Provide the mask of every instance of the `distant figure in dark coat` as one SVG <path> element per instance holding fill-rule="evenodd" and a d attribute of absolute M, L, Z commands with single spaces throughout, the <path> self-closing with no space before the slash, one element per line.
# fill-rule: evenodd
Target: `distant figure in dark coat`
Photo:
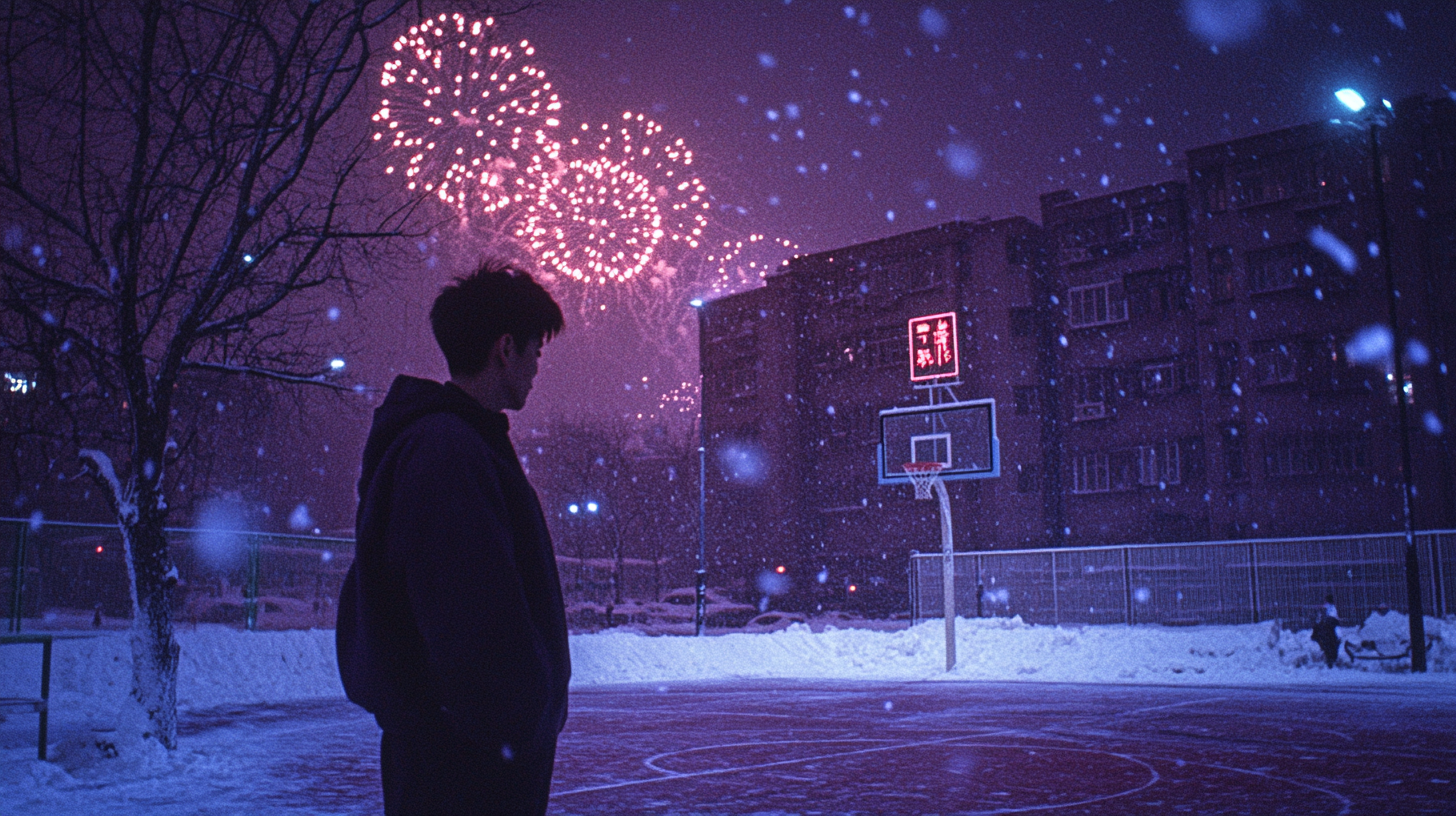
<path fill-rule="evenodd" d="M 1332 595 L 1326 595 L 1325 604 L 1318 620 L 1314 626 L 1311 635 L 1312 640 L 1318 644 L 1323 652 L 1328 668 L 1333 668 L 1338 658 L 1338 649 L 1340 641 L 1336 629 L 1339 623 L 1338 614 Z"/>
<path fill-rule="evenodd" d="M 541 507 L 512 446 L 503 409 L 521 410 L 532 386 L 542 345 L 563 328 L 562 312 L 547 292 L 526 273 L 489 265 L 443 289 L 431 312 L 431 324 L 452 376 L 446 384 L 400 375 L 376 412 L 364 454 L 356 528 L 357 552 L 341 593 L 336 637 L 340 671 L 347 697 L 373 714 L 382 729 L 381 770 L 386 814 L 540 814 L 546 811 L 557 739 L 566 719 L 570 666 L 565 615 L 554 554 Z"/>

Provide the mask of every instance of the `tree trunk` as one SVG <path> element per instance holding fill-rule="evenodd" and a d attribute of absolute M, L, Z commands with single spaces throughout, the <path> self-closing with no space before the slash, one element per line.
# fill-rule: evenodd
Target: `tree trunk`
<path fill-rule="evenodd" d="M 141 737 L 156 740 L 170 751 L 177 746 L 177 677 L 180 649 L 175 639 L 172 617 L 173 596 L 179 575 L 172 561 L 164 530 L 166 511 L 161 489 L 164 444 L 151 446 L 156 455 L 138 454 L 142 447 L 133 448 L 134 461 L 143 465 L 123 484 L 107 454 L 96 449 L 81 449 L 80 456 L 109 494 L 123 540 L 133 609 L 131 645 L 133 667 L 131 697 L 144 715 Z M 138 434 L 147 438 L 160 438 L 161 434 Z M 137 427 L 149 429 L 144 422 Z"/>
<path fill-rule="evenodd" d="M 130 528 L 123 516 L 122 526 L 132 587 L 134 610 L 131 643 L 133 666 L 131 695 L 146 714 L 146 728 L 142 737 L 156 740 L 170 750 L 177 747 L 177 678 L 180 648 L 175 638 L 172 613 L 177 574 L 173 568 L 160 514 L 153 510 L 138 512 Z"/>

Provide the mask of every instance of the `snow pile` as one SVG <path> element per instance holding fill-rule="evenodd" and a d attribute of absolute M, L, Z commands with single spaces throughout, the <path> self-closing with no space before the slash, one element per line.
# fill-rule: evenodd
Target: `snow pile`
<path fill-rule="evenodd" d="M 1297 681 L 1319 665 L 1325 681 L 1319 649 L 1306 632 L 1283 632 L 1276 623 L 1178 628 L 1155 626 L 1035 626 L 1014 618 L 958 620 L 956 669 L 944 672 L 943 621 L 930 621 L 896 632 L 828 628 L 817 634 L 801 623 L 771 634 L 730 634 L 709 638 L 661 638 L 614 630 L 572 639 L 574 683 L 582 685 L 634 682 L 768 678 L 904 681 L 923 680 L 1035 680 L 1065 682 L 1123 682 L 1274 683 Z M 1436 638 L 1428 658 L 1432 672 L 1456 672 L 1456 618 L 1443 622 L 1427 617 L 1427 632 Z M 1356 672 L 1340 673 L 1358 681 L 1396 665 L 1359 663 Z M 1342 637 L 1356 633 L 1353 627 L 1341 630 Z"/>
<path fill-rule="evenodd" d="M 617 683 L 778 678 L 877 681 L 953 680 L 1037 680 L 1067 682 L 1141 682 L 1276 683 L 1339 676 L 1366 680 L 1408 667 L 1408 661 L 1356 662 L 1353 671 L 1326 672 L 1308 632 L 1284 632 L 1275 623 L 1179 628 L 1156 626 L 1045 626 L 1025 624 L 1020 618 L 959 619 L 956 670 L 944 672 L 943 622 L 934 620 L 896 631 L 826 627 L 818 633 L 802 622 L 773 633 L 734 633 L 703 638 L 651 636 L 622 629 L 571 637 L 575 686 Z M 208 625 L 180 633 L 179 705 L 192 708 L 341 697 L 331 629 L 251 633 Z M 101 723 L 121 708 L 130 684 L 130 651 L 126 632 L 56 640 L 52 676 L 52 707 L 59 713 Z M 31 696 L 38 690 L 40 647 L 7 646 L 0 662 L 0 696 Z M 1456 672 L 1456 618 L 1426 620 L 1427 633 L 1433 640 L 1428 662 L 1432 672 Z M 1404 616 L 1392 613 L 1376 623 L 1399 635 L 1406 627 Z M 1360 629 L 1340 628 L 1341 639 L 1355 637 Z"/>
<path fill-rule="evenodd" d="M 703 638 L 651 636 L 622 629 L 571 637 L 575 685 L 579 687 L 616 683 L 779 678 L 860 681 L 973 680 L 1032 680 L 1070 682 L 1286 683 L 1302 679 L 1363 682 L 1406 669 L 1409 661 L 1341 661 L 1346 671 L 1327 672 L 1308 633 L 1283 631 L 1275 623 L 1179 628 L 1156 626 L 1037 626 L 1013 618 L 958 620 L 957 668 L 944 672 L 943 623 L 935 620 L 897 631 L 826 627 L 817 633 L 802 622 L 773 633 L 734 633 Z M 179 706 L 188 709 L 341 697 L 331 630 L 248 633 L 217 625 L 180 632 Z M 52 673 L 52 707 L 56 715 L 100 729 L 114 726 L 130 686 L 130 649 L 125 632 L 56 640 Z M 31 696 L 38 692 L 40 647 L 7 646 L 0 664 L 0 696 Z M 1427 620 L 1427 634 L 1434 639 L 1428 661 L 1431 672 L 1456 672 L 1456 618 Z M 1392 612 L 1379 625 L 1404 631 L 1405 618 Z M 1341 628 L 1341 639 L 1355 637 L 1358 628 Z"/>
<path fill-rule="evenodd" d="M 248 704 L 343 696 L 336 665 L 333 630 L 308 630 L 250 633 L 218 625 L 204 625 L 193 631 L 181 631 L 177 636 L 181 648 L 178 687 L 179 706 L 198 709 L 227 704 Z M 124 703 L 131 684 L 131 656 L 128 632 L 89 636 L 57 636 L 53 649 L 51 684 L 51 708 L 89 719 L 111 717 Z M 0 654 L 0 696 L 37 696 L 42 652 L 39 645 L 11 645 Z"/>

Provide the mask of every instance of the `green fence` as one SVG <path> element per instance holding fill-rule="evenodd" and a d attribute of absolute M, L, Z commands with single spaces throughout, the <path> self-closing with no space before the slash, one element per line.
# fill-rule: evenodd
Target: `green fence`
<path fill-rule="evenodd" d="M 173 618 L 179 625 L 222 624 L 253 629 L 332 628 L 336 615 L 335 605 L 345 573 L 353 558 L 353 539 L 231 531 L 168 529 L 167 534 L 179 576 Z M 4 592 L 9 631 L 93 628 L 107 629 L 129 627 L 133 608 L 122 540 L 116 525 L 0 519 L 0 591 Z"/>

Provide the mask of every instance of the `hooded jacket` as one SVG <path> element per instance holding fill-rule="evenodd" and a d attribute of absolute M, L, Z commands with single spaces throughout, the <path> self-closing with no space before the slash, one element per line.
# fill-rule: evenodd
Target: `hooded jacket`
<path fill-rule="evenodd" d="M 570 667 L 564 607 L 552 545 L 538 498 L 525 476 L 509 437 L 506 415 L 486 409 L 454 385 L 400 375 L 376 412 L 364 453 L 356 528 L 356 554 L 341 591 L 336 641 L 341 678 L 349 699 L 371 712 L 386 731 L 429 727 L 441 721 L 483 750 L 523 756 L 553 742 L 565 721 Z"/>

